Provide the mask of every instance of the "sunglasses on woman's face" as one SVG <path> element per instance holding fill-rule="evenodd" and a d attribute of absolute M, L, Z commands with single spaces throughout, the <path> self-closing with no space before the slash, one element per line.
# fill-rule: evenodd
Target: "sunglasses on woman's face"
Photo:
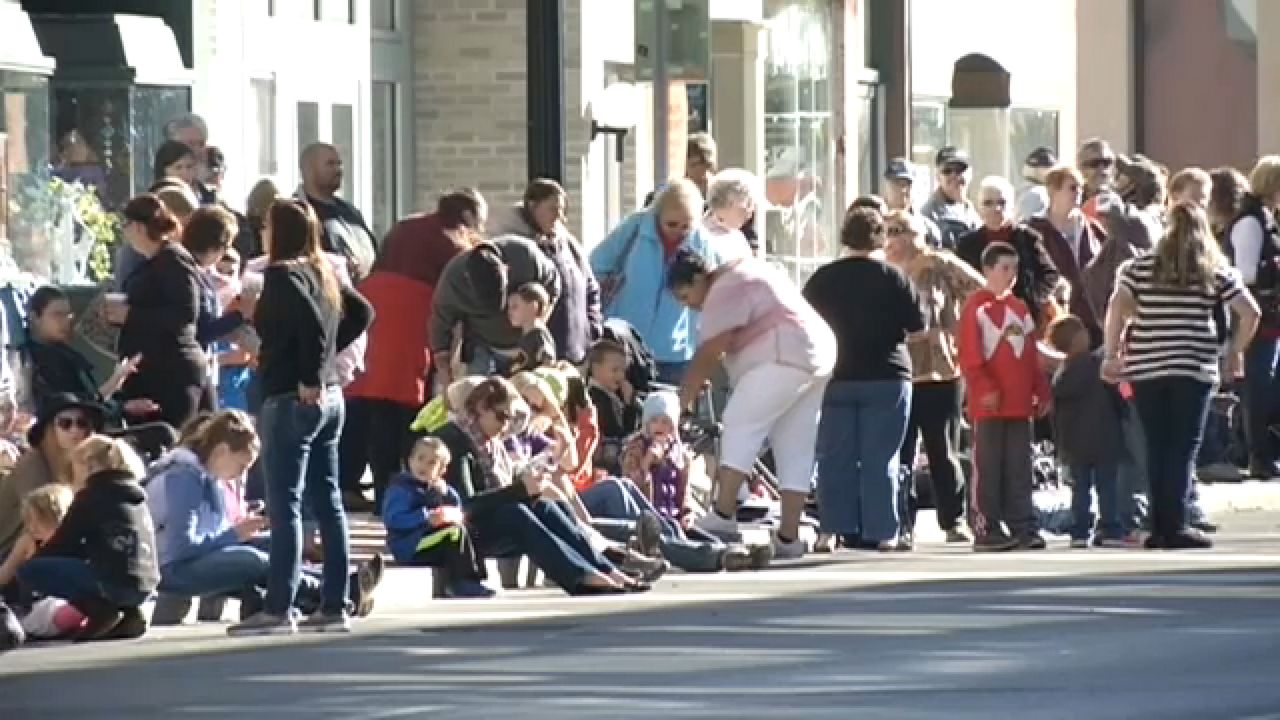
<path fill-rule="evenodd" d="M 62 416 L 55 419 L 55 426 L 59 429 L 65 431 L 70 431 L 74 429 L 86 430 L 91 430 L 92 426 L 88 419 L 78 414 L 73 416 Z"/>
<path fill-rule="evenodd" d="M 1103 156 L 1090 159 L 1084 163 L 1085 167 L 1092 169 L 1097 169 L 1109 167 L 1115 164 L 1115 157 Z"/>
<path fill-rule="evenodd" d="M 981 204 L 984 207 L 996 208 L 994 207 L 1002 208 L 1007 207 L 1008 201 L 1003 198 L 989 198 L 983 200 Z"/>

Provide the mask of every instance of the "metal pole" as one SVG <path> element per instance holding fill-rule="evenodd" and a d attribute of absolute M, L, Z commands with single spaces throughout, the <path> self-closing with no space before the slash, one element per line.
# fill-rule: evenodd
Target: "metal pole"
<path fill-rule="evenodd" d="M 670 108 L 668 66 L 668 25 L 667 0 L 655 0 L 655 31 L 653 49 L 654 55 L 653 59 L 654 141 L 654 186 L 659 187 L 669 179 L 669 136 L 668 117 Z"/>

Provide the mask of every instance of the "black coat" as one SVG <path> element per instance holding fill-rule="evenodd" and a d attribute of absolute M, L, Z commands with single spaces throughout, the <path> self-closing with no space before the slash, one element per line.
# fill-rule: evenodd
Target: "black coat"
<path fill-rule="evenodd" d="M 155 591 L 160 578 L 155 533 L 146 502 L 146 494 L 132 475 L 126 472 L 110 470 L 97 473 L 89 477 L 84 488 L 77 493 L 56 533 L 39 551 L 39 556 L 76 558 L 86 560 L 100 582 L 110 588 L 148 594 Z"/>

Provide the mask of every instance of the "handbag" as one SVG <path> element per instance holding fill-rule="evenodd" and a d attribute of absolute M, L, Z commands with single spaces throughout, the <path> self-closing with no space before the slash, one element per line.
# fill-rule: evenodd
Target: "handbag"
<path fill-rule="evenodd" d="M 642 222 L 637 222 L 631 234 L 625 242 L 621 252 L 615 261 L 614 266 L 610 271 L 597 278 L 597 283 L 600 289 L 601 306 L 607 308 L 611 305 L 620 293 L 625 284 L 625 267 L 628 259 L 633 250 L 638 239 Z"/>

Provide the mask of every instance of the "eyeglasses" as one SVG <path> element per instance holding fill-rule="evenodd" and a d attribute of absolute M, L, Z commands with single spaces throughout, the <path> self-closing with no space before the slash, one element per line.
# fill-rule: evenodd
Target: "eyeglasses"
<path fill-rule="evenodd" d="M 1085 167 L 1092 169 L 1098 169 L 1106 167 L 1112 167 L 1115 163 L 1115 158 L 1108 156 L 1102 156 L 1088 160 L 1083 163 Z"/>
<path fill-rule="evenodd" d="M 58 429 L 65 431 L 71 431 L 72 429 L 91 430 L 92 426 L 88 419 L 82 416 L 77 415 L 75 416 L 64 416 L 56 418 L 55 425 Z"/>
<path fill-rule="evenodd" d="M 1008 202 L 1005 198 L 990 198 L 982 200 L 981 205 L 984 207 L 996 207 L 1003 208 L 1007 206 Z"/>

